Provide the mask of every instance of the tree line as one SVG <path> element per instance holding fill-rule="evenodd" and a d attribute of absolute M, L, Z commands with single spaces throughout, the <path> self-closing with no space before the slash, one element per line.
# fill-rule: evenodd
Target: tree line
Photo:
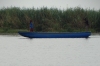
<path fill-rule="evenodd" d="M 4 8 L 0 9 L 0 29 L 27 29 L 29 28 L 29 21 L 32 20 L 33 20 L 34 26 L 34 31 L 39 32 L 69 32 L 80 31 L 84 31 L 86 26 L 84 19 L 85 18 L 87 18 L 89 23 L 89 30 L 92 30 L 96 32 L 100 32 L 100 10 L 97 11 L 92 9 L 85 9 L 78 7 L 73 8 L 69 8 L 65 10 L 61 10 L 56 8 L 49 8 L 45 7 L 39 8 L 24 8 L 14 7 L 10 7 L 8 8 Z"/>

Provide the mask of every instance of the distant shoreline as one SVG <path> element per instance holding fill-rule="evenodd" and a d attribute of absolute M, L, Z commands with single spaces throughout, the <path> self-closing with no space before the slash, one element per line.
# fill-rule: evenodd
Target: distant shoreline
<path fill-rule="evenodd" d="M 69 8 L 65 10 L 60 10 L 56 8 L 50 8 L 50 9 L 46 7 L 42 7 L 41 9 L 36 8 L 38 9 L 33 8 L 31 9 L 25 8 L 27 9 L 22 9 L 18 7 L 13 7 L 9 8 L 4 8 L 0 9 L 0 33 L 17 33 L 17 31 L 21 30 L 21 29 L 26 31 L 27 30 L 28 32 L 29 28 L 29 22 L 31 19 L 34 25 L 34 31 L 39 32 L 79 32 L 89 30 L 87 31 L 96 32 L 100 32 L 100 12 L 99 10 L 97 11 L 90 9 L 84 9 L 80 7 L 73 8 Z M 88 22 L 88 24 L 85 23 Z"/>

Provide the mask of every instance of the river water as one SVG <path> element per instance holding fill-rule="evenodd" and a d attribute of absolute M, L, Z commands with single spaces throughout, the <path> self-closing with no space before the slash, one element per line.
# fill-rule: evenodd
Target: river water
<path fill-rule="evenodd" d="M 0 35 L 0 66 L 100 66 L 100 35 L 91 35 L 88 39 L 84 38 L 37 38 L 31 39 L 27 38 L 17 35 Z"/>

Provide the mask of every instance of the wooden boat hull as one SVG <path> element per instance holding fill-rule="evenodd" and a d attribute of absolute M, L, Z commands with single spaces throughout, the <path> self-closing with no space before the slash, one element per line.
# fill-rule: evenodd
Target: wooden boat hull
<path fill-rule="evenodd" d="M 20 35 L 25 37 L 32 38 L 88 38 L 91 34 L 91 32 L 63 32 L 59 33 L 61 32 L 54 33 L 50 32 L 52 33 L 46 32 L 18 32 Z"/>

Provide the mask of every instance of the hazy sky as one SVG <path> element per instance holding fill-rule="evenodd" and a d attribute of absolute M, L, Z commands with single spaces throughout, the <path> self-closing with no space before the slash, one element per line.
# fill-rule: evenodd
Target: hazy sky
<path fill-rule="evenodd" d="M 37 8 L 38 7 L 39 8 L 44 6 L 45 7 L 51 8 L 52 7 L 59 8 L 60 9 L 64 9 L 72 7 L 72 8 L 75 7 L 80 6 L 78 7 L 87 8 L 93 9 L 93 8 L 97 10 L 100 9 L 100 0 L 0 0 L 0 8 L 5 7 L 12 7 L 10 6 L 14 7 L 13 6 L 19 7 L 23 8 L 21 7 L 29 8 L 33 7 Z"/>

